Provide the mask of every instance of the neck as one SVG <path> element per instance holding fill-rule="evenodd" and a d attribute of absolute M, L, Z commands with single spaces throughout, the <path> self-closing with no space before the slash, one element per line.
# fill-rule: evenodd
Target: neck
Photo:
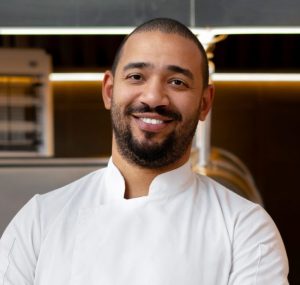
<path fill-rule="evenodd" d="M 143 196 L 147 196 L 149 192 L 149 188 L 151 183 L 155 177 L 161 174 L 175 169 L 181 166 L 186 163 L 189 158 L 189 151 L 179 160 L 175 163 L 171 165 L 164 167 L 152 169 L 141 167 L 130 162 L 126 159 L 120 154 L 113 140 L 112 156 L 112 160 L 123 176 L 125 180 L 126 189 L 125 190 L 125 199 L 135 198 Z"/>

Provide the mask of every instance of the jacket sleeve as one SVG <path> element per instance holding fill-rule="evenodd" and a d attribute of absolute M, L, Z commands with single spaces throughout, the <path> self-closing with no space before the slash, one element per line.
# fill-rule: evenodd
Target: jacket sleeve
<path fill-rule="evenodd" d="M 8 226 L 0 240 L 0 285 L 33 285 L 36 265 L 40 246 L 40 219 L 37 199 L 39 195 L 36 195 L 22 208 Z"/>
<path fill-rule="evenodd" d="M 284 246 L 280 235 L 273 221 L 263 208 L 255 204 L 248 209 L 241 212 L 238 216 L 235 222 L 233 246 L 232 256 L 233 256 L 231 273 L 228 284 L 231 285 L 264 285 L 268 284 L 281 285 L 287 285 L 288 281 L 287 277 L 288 273 L 288 262 Z"/>

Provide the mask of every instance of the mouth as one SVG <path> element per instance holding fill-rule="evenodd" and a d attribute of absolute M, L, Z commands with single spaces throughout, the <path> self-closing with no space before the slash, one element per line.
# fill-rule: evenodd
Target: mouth
<path fill-rule="evenodd" d="M 148 118 L 140 118 L 140 121 L 141 119 L 144 123 L 149 124 L 151 124 L 156 125 L 161 124 L 165 121 L 161 120 Z"/>
<path fill-rule="evenodd" d="M 166 128 L 170 123 L 174 121 L 174 120 L 169 118 L 158 115 L 153 114 L 149 114 L 145 115 L 146 114 L 142 114 L 140 115 L 132 115 L 140 129 L 143 131 L 154 132 L 154 133 L 159 132 Z"/>
<path fill-rule="evenodd" d="M 173 120 L 164 120 L 151 118 L 145 117 L 140 117 L 139 119 L 145 123 L 148 124 L 157 125 L 170 122 Z"/>

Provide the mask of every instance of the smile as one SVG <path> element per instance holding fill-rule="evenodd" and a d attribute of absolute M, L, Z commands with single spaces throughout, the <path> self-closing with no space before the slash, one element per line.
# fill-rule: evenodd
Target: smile
<path fill-rule="evenodd" d="M 151 124 L 156 125 L 164 123 L 164 122 L 163 120 L 148 118 L 140 118 L 143 122 L 147 124 Z"/>
<path fill-rule="evenodd" d="M 169 125 L 173 120 L 171 119 L 156 115 L 152 114 L 145 114 L 143 115 L 133 115 L 133 117 L 136 123 L 140 130 L 144 131 L 149 132 L 157 133 L 162 131 L 169 127 Z"/>

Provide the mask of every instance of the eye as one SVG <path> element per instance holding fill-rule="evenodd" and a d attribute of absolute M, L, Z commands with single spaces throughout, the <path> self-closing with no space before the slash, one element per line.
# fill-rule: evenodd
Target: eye
<path fill-rule="evenodd" d="M 174 80 L 173 81 L 172 79 L 171 84 L 177 85 L 181 85 L 184 83 L 180 80 L 176 79 Z"/>
<path fill-rule="evenodd" d="M 126 80 L 127 79 L 134 81 L 141 81 L 143 78 L 141 74 L 139 74 L 133 73 L 135 74 L 130 74 L 126 76 Z"/>
<path fill-rule="evenodd" d="M 168 82 L 172 85 L 178 87 L 184 88 L 184 87 L 188 88 L 188 84 L 184 81 L 180 79 L 172 79 Z"/>

